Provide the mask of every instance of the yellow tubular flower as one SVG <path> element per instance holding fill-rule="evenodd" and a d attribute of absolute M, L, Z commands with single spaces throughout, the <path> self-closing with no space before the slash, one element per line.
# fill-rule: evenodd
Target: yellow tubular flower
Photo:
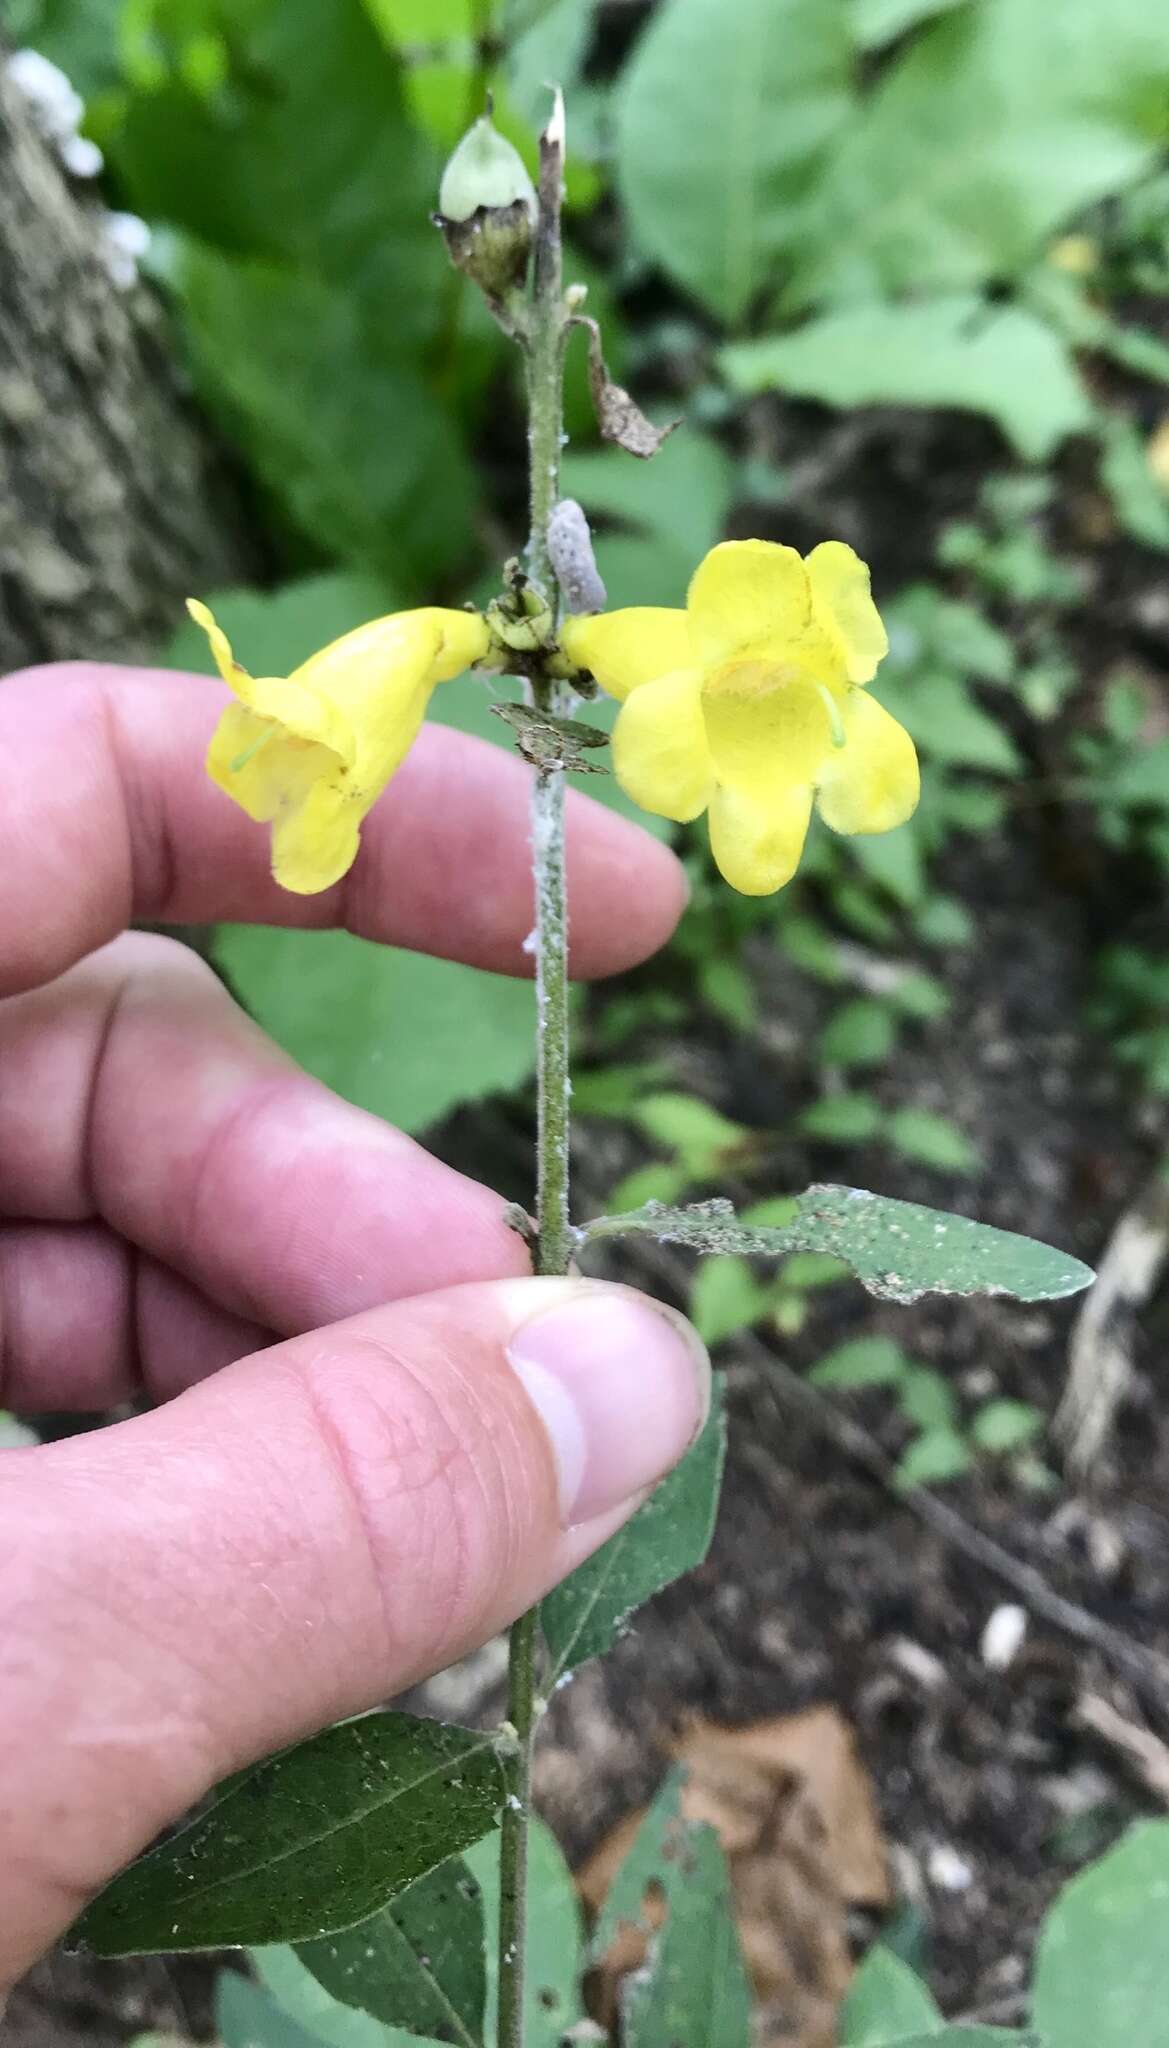
<path fill-rule="evenodd" d="M 629 795 L 646 810 L 684 823 L 707 811 L 713 857 L 726 880 L 745 894 L 770 894 L 790 880 L 800 860 L 814 798 L 825 821 L 839 833 L 883 832 L 907 820 L 919 800 L 919 771 L 912 739 L 864 689 L 887 650 L 887 636 L 870 594 L 868 569 L 849 547 L 828 541 L 802 559 L 794 549 L 765 541 L 721 543 L 708 554 L 691 581 L 686 610 L 638 608 L 566 620 L 560 638 L 570 660 L 592 672 L 602 689 L 622 702 L 613 740 L 615 774 Z"/>
<path fill-rule="evenodd" d="M 224 711 L 210 743 L 206 766 L 211 779 L 258 822 L 272 823 L 272 865 L 276 880 L 289 891 L 307 895 L 327 889 L 349 869 L 357 855 L 361 824 L 416 738 L 434 686 L 455 677 L 487 652 L 490 635 L 479 614 L 434 608 L 395 614 L 359 627 L 311 657 L 286 678 L 254 678 L 235 661 L 227 638 L 206 606 L 191 599 L 187 610 L 208 635 L 216 665 L 238 700 Z"/>

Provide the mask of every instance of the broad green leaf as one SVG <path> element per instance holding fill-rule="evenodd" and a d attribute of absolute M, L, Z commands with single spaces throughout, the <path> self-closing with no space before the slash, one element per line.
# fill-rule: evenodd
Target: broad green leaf
<path fill-rule="evenodd" d="M 897 1384 L 905 1375 L 910 1362 L 901 1347 L 891 1339 L 878 1334 L 852 1340 L 834 1348 L 811 1368 L 807 1378 L 816 1386 L 834 1389 L 856 1389 Z"/>
<path fill-rule="evenodd" d="M 524 2031 L 527 2048 L 556 2048 L 582 2018 L 580 1974 L 582 1938 L 580 1905 L 577 1890 L 555 1835 L 538 1817 L 530 1821 L 528 1861 L 527 1942 Z M 496 2032 L 498 1977 L 498 1945 L 491 1932 L 498 1924 L 499 1884 L 499 1836 L 491 1834 L 469 1851 L 466 1859 L 481 1887 L 486 1925 L 489 1931 L 486 1949 L 487 1987 L 485 2038 L 492 2042 Z"/>
<path fill-rule="evenodd" d="M 271 1945 L 252 1949 L 250 1957 L 264 1988 L 282 2012 L 330 2048 L 417 2048 L 417 2038 L 401 2028 L 388 2026 L 365 2011 L 337 2001 L 301 1962 L 294 1947 L 286 1945 Z"/>
<path fill-rule="evenodd" d="M 297 1946 L 299 1959 L 335 1999 L 413 2034 L 463 2044 L 463 2048 L 481 2048 L 486 1990 L 484 1911 L 479 1887 L 463 1859 L 452 1858 L 416 1882 L 372 1917 L 356 1926 Z"/>
<path fill-rule="evenodd" d="M 390 1898 L 495 1827 L 503 1790 L 500 1767 L 489 1736 L 397 1713 L 377 1712 L 332 1728 L 236 1778 L 212 1808 L 117 1877 L 75 1924 L 76 1940 L 93 1954 L 112 1955 L 308 1940 L 367 1918 Z"/>
<path fill-rule="evenodd" d="M 1158 2048 L 1169 2045 L 1169 1820 L 1143 1822 L 1130 1829 L 1117 1846 L 1066 1886 L 1048 1913 L 1040 1934 L 1034 1974 L 1032 2017 L 1048 2048 Z"/>
<path fill-rule="evenodd" d="M 644 251 L 728 324 L 738 324 L 762 290 L 779 282 L 777 266 L 792 233 L 795 210 L 807 195 L 831 143 L 853 110 L 850 45 L 845 0 L 669 0 L 653 14 L 624 75 L 618 106 L 617 169 L 632 232 Z"/>
<path fill-rule="evenodd" d="M 264 1990 L 235 1970 L 225 1969 L 218 1976 L 215 1991 L 215 2018 L 217 2035 L 224 2048 L 319 2048 L 321 2037 L 303 2027 Z"/>
<path fill-rule="evenodd" d="M 903 1488 L 941 1484 L 960 1477 L 970 1470 L 972 1457 L 965 1440 L 958 1431 L 943 1424 L 924 1430 L 911 1442 L 898 1461 L 894 1471 L 894 1483 Z"/>
<path fill-rule="evenodd" d="M 202 593 L 226 632 L 241 663 L 255 675 L 285 675 L 324 645 L 368 620 L 400 607 L 403 596 L 387 581 L 356 571 L 337 571 L 306 577 L 272 592 L 241 588 Z M 184 615 L 176 621 L 176 631 L 161 657 L 167 666 L 212 675 L 217 674 L 204 631 Z"/>
<path fill-rule="evenodd" d="M 585 1240 L 639 1232 L 698 1250 L 776 1257 L 798 1250 L 820 1251 L 844 1261 L 872 1295 L 909 1303 L 928 1293 L 1008 1295 L 1021 1300 L 1056 1300 L 1082 1291 L 1096 1277 L 1085 1264 L 1040 1242 L 957 1215 L 847 1187 L 819 1183 L 791 1200 L 791 1221 L 769 1227 L 750 1226 L 736 1216 L 731 1203 L 716 1199 L 682 1208 L 651 1204 L 639 1212 L 597 1219 L 584 1228 Z"/>
<path fill-rule="evenodd" d="M 724 347 L 719 360 L 734 389 L 746 393 L 774 390 L 841 408 L 885 404 L 955 408 L 990 415 L 1024 457 L 1039 460 L 1050 454 L 1068 434 L 1088 429 L 1093 412 L 1068 350 L 1055 334 L 1034 316 L 1018 307 L 990 305 L 970 293 L 899 305 L 874 302 L 827 313 L 786 334 Z"/>
<path fill-rule="evenodd" d="M 820 1033 L 817 1050 L 819 1058 L 825 1065 L 849 1068 L 880 1064 L 890 1056 L 895 1044 L 896 1026 L 887 1004 L 873 998 L 861 997 L 849 1001 L 836 1011 Z"/>
<path fill-rule="evenodd" d="M 970 1435 L 980 1449 L 995 1454 L 1007 1454 L 1018 1450 L 1033 1440 L 1043 1427 L 1044 1418 L 1039 1410 L 1030 1403 L 1006 1398 L 999 1398 L 988 1402 L 977 1411 L 970 1426 Z"/>
<path fill-rule="evenodd" d="M 300 530 L 331 553 L 422 584 L 470 550 L 474 482 L 455 418 L 437 399 L 390 323 L 365 311 L 358 298 L 312 275 L 257 261 L 237 259 L 191 242 L 184 247 L 176 274 L 198 381 L 208 400 L 229 425 L 266 485 Z"/>
<path fill-rule="evenodd" d="M 533 997 L 528 983 L 381 946 L 338 932 L 293 932 L 264 927 L 222 926 L 215 931 L 214 958 L 234 992 L 263 1027 L 307 1070 L 344 1097 L 413 1133 L 424 1129 L 459 1104 L 522 1085 L 532 1070 Z"/>
<path fill-rule="evenodd" d="M 694 2048 L 745 2048 L 749 2037 L 750 1994 L 735 1925 L 725 1861 L 713 1829 L 683 1820 L 680 1809 L 684 1773 L 675 1769 L 663 1783 L 601 1907 L 590 1944 L 590 1959 L 600 1961 L 625 1928 L 640 1928 L 649 1938 L 646 1964 L 625 1981 L 622 2038 L 632 2048 L 665 2048 L 682 2041 Z"/>
<path fill-rule="evenodd" d="M 977 1173 L 981 1164 L 980 1155 L 969 1139 L 949 1119 L 924 1109 L 907 1107 L 894 1112 L 886 1127 L 889 1142 L 903 1155 L 942 1172 L 966 1175 Z"/>
<path fill-rule="evenodd" d="M 848 124 L 802 216 L 791 299 L 798 303 L 878 299 L 900 290 L 957 289 L 1008 275 L 1029 263 L 1044 238 L 1093 201 L 1115 193 L 1146 171 L 1169 135 L 1169 12 L 1144 0 L 1059 0 L 980 0 L 951 10 L 926 27 L 883 74 L 864 107 Z M 1047 403 L 1037 387 L 1029 393 L 1043 418 Z"/>
<path fill-rule="evenodd" d="M 702 1562 L 709 1550 L 717 1512 L 725 1451 L 722 1378 L 715 1376 L 710 1414 L 701 1435 L 681 1463 L 658 1487 L 630 1521 L 541 1604 L 541 1621 L 556 1677 L 610 1648 L 631 1613 L 660 1590 Z"/>
<path fill-rule="evenodd" d="M 929 1991 L 908 1965 L 886 1945 L 878 1941 L 868 1952 L 852 1980 L 841 2015 L 841 2048 L 889 2048 L 907 2035 L 938 2034 L 944 2029 L 944 2020 Z"/>
<path fill-rule="evenodd" d="M 667 1092 L 644 1097 L 630 1118 L 648 1139 L 690 1157 L 712 1158 L 742 1143 L 747 1134 L 743 1126 L 732 1122 L 699 1097 Z"/>

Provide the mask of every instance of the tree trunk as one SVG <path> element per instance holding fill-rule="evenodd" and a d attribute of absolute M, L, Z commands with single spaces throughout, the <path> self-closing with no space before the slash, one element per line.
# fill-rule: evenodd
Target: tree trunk
<path fill-rule="evenodd" d="M 115 284 L 104 252 L 105 212 L 95 195 L 68 180 L 51 145 L 43 139 L 24 96 L 5 75 L 0 49 L 0 673 L 34 662 L 81 656 L 143 660 L 166 643 L 186 594 L 246 577 L 251 551 L 227 464 L 185 390 L 162 309 L 146 286 Z"/>

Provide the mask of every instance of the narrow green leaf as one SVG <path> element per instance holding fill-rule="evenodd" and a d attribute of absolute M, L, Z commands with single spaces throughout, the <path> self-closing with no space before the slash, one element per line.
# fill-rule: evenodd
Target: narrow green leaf
<path fill-rule="evenodd" d="M 628 2048 L 669 2048 L 672 2043 L 685 2042 L 688 2048 L 744 2048 L 749 2037 L 750 1995 L 733 1915 L 725 1861 L 713 1829 L 683 1820 L 680 1809 L 684 1773 L 675 1769 L 663 1783 L 603 1903 L 590 1944 L 590 1958 L 598 1962 L 624 1927 L 640 1928 L 650 1938 L 647 1962 L 625 1985 L 623 2039 Z M 644 1911 L 650 1899 L 656 1902 L 652 1916 Z M 654 1930 L 664 1905 L 664 1924 Z"/>
<path fill-rule="evenodd" d="M 1050 2048 L 1167 2048 L 1169 2031 L 1169 1820 L 1136 1824 L 1111 1851 L 1068 1884 L 1050 1909 L 1040 1935 L 1034 1977 L 1032 2019 Z"/>
<path fill-rule="evenodd" d="M 556 2048 L 583 2016 L 581 2001 L 581 1910 L 575 1885 L 554 1833 L 536 1817 L 529 1828 L 527 1908 L 527 1957 L 524 2024 L 525 2048 Z M 487 1929 L 497 1927 L 499 1902 L 499 1836 L 493 1833 L 468 1851 L 467 1861 L 481 1888 Z M 485 2039 L 493 2041 L 496 2033 L 498 1989 L 498 1944 L 488 1936 L 486 1952 L 487 1980 Z"/>
<path fill-rule="evenodd" d="M 638 1212 L 598 1219 L 582 1232 L 584 1240 L 641 1232 L 703 1252 L 729 1252 L 767 1257 L 801 1250 L 821 1252 L 844 1261 L 871 1294 L 907 1303 L 929 1293 L 1009 1295 L 1021 1300 L 1052 1300 L 1078 1293 L 1091 1284 L 1095 1274 L 1081 1262 L 1042 1243 L 956 1215 L 846 1187 L 818 1183 L 792 1201 L 791 1221 L 770 1227 L 751 1227 L 739 1219 L 730 1203 L 717 1199 L 680 1208 L 651 1203 Z"/>
<path fill-rule="evenodd" d="M 214 2008 L 217 2034 L 224 2048 L 319 2048 L 321 2037 L 303 2027 L 263 1990 L 237 1971 L 224 1969 L 216 1981 Z"/>
<path fill-rule="evenodd" d="M 944 2029 L 944 2020 L 928 1989 L 904 1961 L 881 1941 L 869 1950 L 851 1982 L 841 2016 L 841 2048 L 888 2048 L 908 2035 L 935 2035 Z"/>
<path fill-rule="evenodd" d="M 677 1469 L 666 1478 L 624 1528 L 542 1602 L 542 1626 L 554 1666 L 554 1677 L 607 1650 L 632 1612 L 661 1589 L 703 1561 L 710 1544 L 717 1511 L 725 1449 L 722 1380 L 715 1375 L 710 1415 L 701 1435 Z"/>
<path fill-rule="evenodd" d="M 93 1954 L 120 1955 L 312 1939 L 367 1918 L 398 1892 L 495 1826 L 502 1795 L 501 1771 L 489 1737 L 403 1714 L 380 1712 L 338 1725 L 235 1779 L 214 1806 L 117 1878 L 75 1923 L 76 1940 Z"/>
<path fill-rule="evenodd" d="M 371 1918 L 338 1933 L 295 1946 L 301 1961 L 334 1998 L 413 2034 L 452 2041 L 474 2048 L 482 2044 L 486 1986 L 484 1915 L 480 1888 L 463 1859 L 454 1857 L 414 1883 Z"/>

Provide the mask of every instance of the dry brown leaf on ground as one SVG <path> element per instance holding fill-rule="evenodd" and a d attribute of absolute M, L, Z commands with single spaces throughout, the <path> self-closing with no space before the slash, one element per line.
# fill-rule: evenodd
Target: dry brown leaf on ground
<path fill-rule="evenodd" d="M 891 1900 L 887 1861 L 870 1780 L 857 1756 L 850 1728 L 834 1708 L 823 1706 L 733 1730 L 696 1720 L 674 1746 L 674 1755 L 687 1769 L 681 1809 L 687 1819 L 712 1824 L 728 1857 L 741 1942 L 760 2005 L 760 2041 L 775 2048 L 835 2048 L 837 2014 L 852 1971 L 846 1920 L 851 1907 L 885 1908 Z M 596 1912 L 644 1816 L 640 1812 L 627 1816 L 604 1840 L 577 1877 L 589 1912 Z M 626 1972 L 644 1960 L 645 1938 L 630 1927 L 601 1962 L 601 2008 L 615 2011 L 617 1985 Z"/>

